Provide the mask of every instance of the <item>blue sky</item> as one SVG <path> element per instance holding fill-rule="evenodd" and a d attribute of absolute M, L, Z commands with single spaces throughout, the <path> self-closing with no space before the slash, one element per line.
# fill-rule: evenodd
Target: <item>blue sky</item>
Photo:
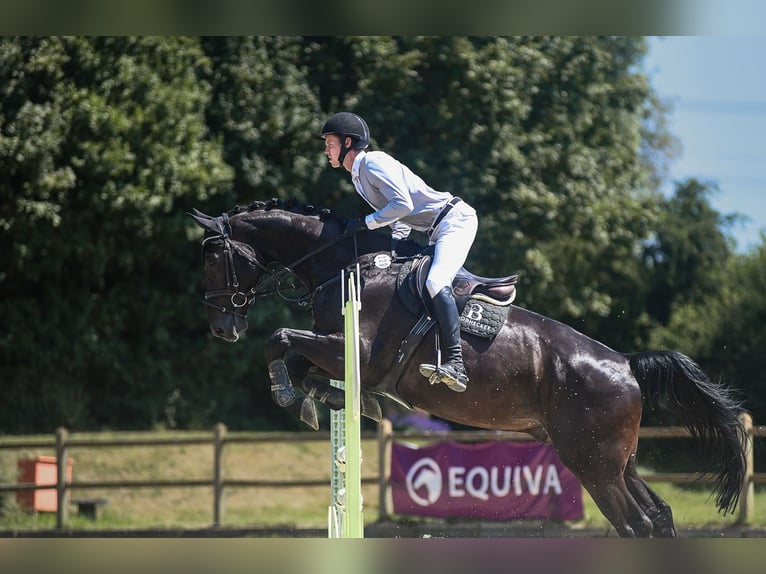
<path fill-rule="evenodd" d="M 739 252 L 761 243 L 759 232 L 766 228 L 766 37 L 690 36 L 651 37 L 644 68 L 660 97 L 672 101 L 675 107 L 670 114 L 670 130 L 681 142 L 682 152 L 670 167 L 670 180 L 677 180 L 692 177 L 717 183 L 720 191 L 711 198 L 712 205 L 722 213 L 739 212 L 750 218 L 747 223 L 735 226 L 731 231 L 738 243 Z"/>

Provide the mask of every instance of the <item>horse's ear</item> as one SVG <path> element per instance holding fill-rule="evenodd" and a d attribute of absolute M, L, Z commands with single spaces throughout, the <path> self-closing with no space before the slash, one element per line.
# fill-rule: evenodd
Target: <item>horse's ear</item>
<path fill-rule="evenodd" d="M 214 219 L 212 216 L 207 215 L 200 211 L 195 208 L 192 208 L 192 213 L 186 213 L 192 217 L 196 216 L 202 218 L 211 220 Z"/>
<path fill-rule="evenodd" d="M 216 219 L 198 211 L 194 208 L 192 213 L 187 212 L 187 214 L 194 219 L 196 223 L 204 229 L 216 234 L 220 233 L 220 228 L 219 224 Z"/>

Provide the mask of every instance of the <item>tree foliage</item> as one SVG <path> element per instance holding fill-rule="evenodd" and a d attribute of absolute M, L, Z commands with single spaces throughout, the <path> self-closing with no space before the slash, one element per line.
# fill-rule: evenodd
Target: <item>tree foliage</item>
<path fill-rule="evenodd" d="M 0 183 L 3 267 L 7 273 L 0 284 L 4 322 L 11 327 L 3 334 L 4 429 L 36 430 L 60 424 L 71 426 L 148 426 L 165 420 L 164 401 L 174 390 L 180 350 L 173 339 L 179 328 L 190 328 L 188 303 L 196 299 L 199 281 L 189 281 L 192 262 L 186 222 L 179 207 L 229 189 L 232 170 L 222 161 L 218 147 L 210 138 L 204 118 L 211 88 L 197 77 L 210 63 L 193 39 L 72 38 L 4 39 L 2 45 L 2 159 L 9 175 Z"/>
<path fill-rule="evenodd" d="M 664 123 L 665 110 L 640 68 L 646 47 L 643 38 L 472 38 L 458 37 L 0 38 L 0 278 L 0 362 L 5 400 L 0 403 L 0 432 L 49 431 L 60 424 L 73 428 L 207 427 L 218 420 L 242 429 L 294 425 L 270 400 L 262 344 L 275 327 L 309 325 L 307 312 L 284 305 L 259 305 L 251 311 L 248 338 L 234 346 L 215 340 L 207 331 L 197 229 L 184 213 L 194 207 L 213 214 L 258 199 L 297 197 L 351 215 L 363 215 L 370 208 L 354 193 L 347 173 L 329 169 L 316 135 L 328 114 L 347 109 L 365 116 L 372 130 L 373 144 L 403 160 L 435 187 L 462 196 L 479 210 L 480 231 L 467 266 L 481 275 L 524 274 L 517 303 L 566 322 L 618 349 L 639 350 L 649 343 L 682 343 L 740 384 L 756 370 L 757 325 L 735 314 L 760 309 L 762 252 L 734 258 L 726 231 L 729 220 L 710 208 L 708 184 L 684 182 L 669 199 L 657 191 L 675 147 Z M 717 348 L 722 336 L 713 318 L 741 340 Z M 739 280 L 736 298 L 725 286 Z"/>
<path fill-rule="evenodd" d="M 356 110 L 367 119 L 376 145 L 393 153 L 435 187 L 464 197 L 476 207 L 480 216 L 479 236 L 467 265 L 483 275 L 502 275 L 517 271 L 523 272 L 520 302 L 560 318 L 579 321 L 583 328 L 595 332 L 623 294 L 640 297 L 640 244 L 658 218 L 657 197 L 651 184 L 655 174 L 643 153 L 661 136 L 645 137 L 653 102 L 646 76 L 636 72 L 646 49 L 641 38 L 475 38 L 395 38 L 373 43 L 370 39 L 321 39 L 310 42 L 310 67 L 317 75 L 337 77 L 340 69 L 359 70 L 344 76 L 343 93 L 319 94 L 325 105 Z"/>

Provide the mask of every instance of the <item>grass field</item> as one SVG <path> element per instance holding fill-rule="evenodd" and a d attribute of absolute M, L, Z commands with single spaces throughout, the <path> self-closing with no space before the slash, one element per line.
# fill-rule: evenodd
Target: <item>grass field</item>
<path fill-rule="evenodd" d="M 222 527 L 326 527 L 329 498 L 330 454 L 328 441 L 310 441 L 297 443 L 227 444 L 224 450 L 224 479 L 269 480 L 327 479 L 329 486 L 278 488 L 226 488 Z M 109 504 L 99 509 L 97 522 L 78 516 L 73 506 L 70 512 L 70 527 L 76 529 L 203 528 L 211 526 L 213 521 L 213 496 L 211 487 L 75 489 L 72 498 L 106 498 Z M 180 446 L 123 447 L 79 447 L 70 449 L 74 481 L 204 479 L 213 479 L 213 453 L 211 445 L 186 445 Z M 669 484 L 655 483 L 651 486 L 672 506 L 678 528 L 734 524 L 736 516 L 723 517 L 717 513 L 710 491 L 701 487 L 681 488 Z M 17 529 L 47 529 L 55 526 L 55 514 L 37 513 L 20 508 L 13 493 L 0 493 L 0 530 Z M 16 482 L 16 459 L 52 454 L 51 449 L 0 450 L 0 483 Z M 378 477 L 378 448 L 375 440 L 364 440 L 362 477 Z M 608 524 L 585 492 L 584 498 L 585 518 L 574 526 L 608 529 Z M 365 522 L 378 520 L 378 485 L 370 484 L 363 487 Z M 755 525 L 766 525 L 766 493 L 756 491 Z M 95 435 L 83 434 L 76 437 L 85 439 Z M 100 433 L 98 437 L 117 436 Z M 36 439 L 51 440 L 49 436 Z M 159 436 L 173 436 L 168 432 Z"/>

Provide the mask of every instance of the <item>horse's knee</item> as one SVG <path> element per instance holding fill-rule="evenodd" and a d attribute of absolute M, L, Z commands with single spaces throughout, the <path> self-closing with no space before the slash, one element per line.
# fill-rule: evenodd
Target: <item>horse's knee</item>
<path fill-rule="evenodd" d="M 279 328 L 270 335 L 265 344 L 265 351 L 269 361 L 283 357 L 290 346 L 289 332 L 290 330 L 286 328 Z"/>

